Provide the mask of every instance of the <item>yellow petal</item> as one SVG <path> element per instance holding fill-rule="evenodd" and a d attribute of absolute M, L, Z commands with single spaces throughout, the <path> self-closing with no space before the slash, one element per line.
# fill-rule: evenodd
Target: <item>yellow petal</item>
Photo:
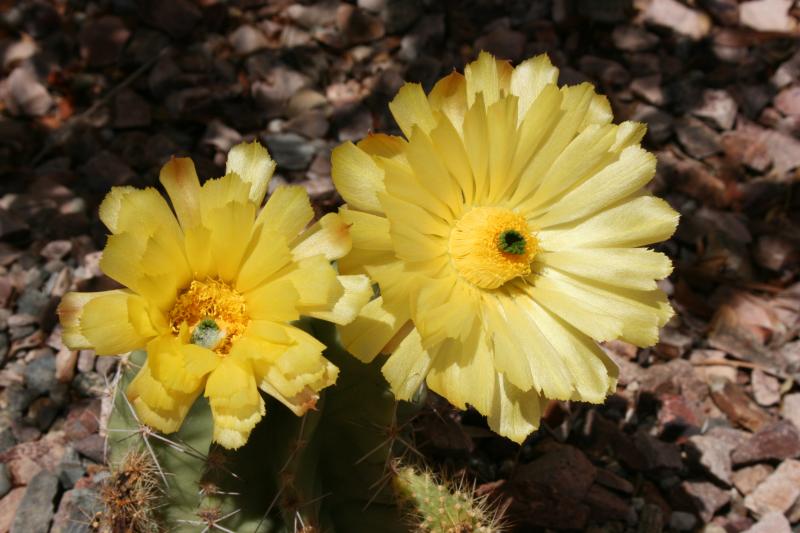
<path fill-rule="evenodd" d="M 247 310 L 251 318 L 283 322 L 291 321 L 299 319 L 300 315 L 297 309 L 299 295 L 294 283 L 289 279 L 281 278 L 260 286 L 255 289 L 244 294 L 246 300 Z"/>
<path fill-rule="evenodd" d="M 283 236 L 265 227 L 260 227 L 254 237 L 255 242 L 249 254 L 244 261 L 236 281 L 236 289 L 241 292 L 250 291 L 290 264 L 292 260 L 292 255 Z"/>
<path fill-rule="evenodd" d="M 532 104 L 547 85 L 551 85 L 557 82 L 559 72 L 557 68 L 553 66 L 547 54 L 541 54 L 520 63 L 514 70 L 511 77 L 510 92 L 519 98 L 518 115 L 520 123 L 522 121 Z"/>
<path fill-rule="evenodd" d="M 316 255 L 298 261 L 296 269 L 286 275 L 285 279 L 291 280 L 300 297 L 296 305 L 301 314 L 318 311 L 326 311 L 332 309 L 337 301 L 343 296 L 344 290 L 337 277 L 337 273 L 331 264 L 322 255 Z"/>
<path fill-rule="evenodd" d="M 549 202 L 558 195 L 576 183 L 583 181 L 600 167 L 606 166 L 604 162 L 609 158 L 608 150 L 616 139 L 616 126 L 610 125 L 602 126 L 592 125 L 584 130 L 564 148 L 541 179 L 541 184 L 531 198 L 519 208 L 524 212 Z"/>
<path fill-rule="evenodd" d="M 234 283 L 251 239 L 255 213 L 255 205 L 250 202 L 245 203 L 231 202 L 204 212 L 204 224 L 211 232 L 209 246 L 219 278 L 227 283 Z"/>
<path fill-rule="evenodd" d="M 519 185 L 512 198 L 512 203 L 518 204 L 534 192 L 541 182 L 542 178 L 579 131 L 591 104 L 595 92 L 591 84 L 585 83 L 577 86 L 561 88 L 561 108 L 564 112 L 552 131 L 548 134 L 544 143 L 538 150 L 522 172 Z"/>
<path fill-rule="evenodd" d="M 384 365 L 381 370 L 387 381 L 390 385 L 395 396 L 399 400 L 410 400 L 419 388 L 421 384 L 425 379 L 432 362 L 432 355 L 422 347 L 419 331 L 415 328 L 403 339 Z"/>
<path fill-rule="evenodd" d="M 665 296 L 661 291 L 640 291 L 606 286 L 593 280 L 581 280 L 570 275 L 544 267 L 536 282 L 536 288 L 558 292 L 565 299 L 572 301 L 575 307 L 579 307 L 590 313 L 598 313 L 598 323 L 615 318 L 621 326 L 619 337 L 638 346 L 652 346 L 658 339 L 658 328 L 668 320 L 672 313 Z M 570 315 L 564 310 L 563 319 L 572 323 L 579 329 L 599 340 L 607 340 L 605 335 L 600 336 L 599 325 L 590 330 L 578 324 L 578 315 Z M 553 309 L 551 300 L 540 300 L 543 304 Z M 531 289 L 531 293 L 538 300 L 536 289 Z"/>
<path fill-rule="evenodd" d="M 307 315 L 313 317 L 329 321 L 340 325 L 344 325 L 353 321 L 366 303 L 370 300 L 373 295 L 372 282 L 367 276 L 359 275 L 341 275 L 337 277 L 345 292 L 342 294 L 331 310 L 311 311 L 306 311 Z"/>
<path fill-rule="evenodd" d="M 350 234 L 354 248 L 365 250 L 388 251 L 392 251 L 392 245 L 389 230 L 389 223 L 386 218 L 350 209 L 346 205 L 339 209 L 339 214 L 344 223 L 350 226 Z"/>
<path fill-rule="evenodd" d="M 333 150 L 331 158 L 332 165 L 331 174 L 334 185 L 345 201 L 353 208 L 374 213 L 383 213 L 376 194 L 384 190 L 383 173 L 370 155 L 350 142 L 346 142 L 340 145 Z"/>
<path fill-rule="evenodd" d="M 403 152 L 406 142 L 402 137 L 398 136 L 369 132 L 367 136 L 356 144 L 357 147 L 366 153 L 371 156 L 378 156 L 386 158 L 404 157 Z"/>
<path fill-rule="evenodd" d="M 206 216 L 209 212 L 226 206 L 233 203 L 242 204 L 252 204 L 254 208 L 256 207 L 249 198 L 251 188 L 249 183 L 245 182 L 238 174 L 230 173 L 220 178 L 207 180 L 201 188 L 199 199 L 201 216 L 204 225 L 210 229 L 213 228 Z"/>
<path fill-rule="evenodd" d="M 93 348 L 100 355 L 115 355 L 128 352 L 144 346 L 151 337 L 158 333 L 147 312 L 147 303 L 140 297 L 128 291 L 114 290 L 94 293 L 67 293 L 59 306 L 58 312 L 63 328 L 63 341 L 72 349 Z"/>
<path fill-rule="evenodd" d="M 127 389 L 126 394 L 129 400 L 134 407 L 139 420 L 146 425 L 168 434 L 178 430 L 192 405 L 201 392 L 201 387 L 189 394 L 185 394 L 178 391 L 168 389 L 161 383 L 153 378 L 147 361 L 145 363 Z"/>
<path fill-rule="evenodd" d="M 438 153 L 452 177 L 456 180 L 463 195 L 465 204 L 470 205 L 473 200 L 475 192 L 475 182 L 463 140 L 450 120 L 444 119 L 438 122 L 438 126 L 431 131 L 431 139 Z M 463 115 L 466 111 L 465 108 L 459 120 L 463 122 Z"/>
<path fill-rule="evenodd" d="M 422 131 L 419 127 L 415 126 L 406 149 L 406 154 L 409 165 L 416 176 L 425 177 L 420 183 L 445 205 L 454 214 L 462 201 L 458 185 L 451 176 L 439 156 L 428 134 Z"/>
<path fill-rule="evenodd" d="M 435 84 L 428 97 L 432 109 L 443 112 L 451 123 L 457 127 L 461 127 L 467 108 L 467 103 L 466 82 L 463 75 L 455 71 L 440 80 Z"/>
<path fill-rule="evenodd" d="M 489 53 L 482 51 L 479 55 L 478 59 L 467 65 L 464 70 L 464 75 L 466 82 L 467 105 L 471 106 L 475 103 L 477 94 L 482 93 L 484 105 L 488 106 L 496 102 L 500 96 L 500 85 L 498 64 L 499 62 Z"/>
<path fill-rule="evenodd" d="M 524 169 L 549 137 L 563 115 L 561 108 L 562 94 L 556 85 L 545 85 L 522 119 L 518 131 L 517 143 L 509 174 L 514 180 L 518 181 Z M 534 182 L 526 184 L 529 190 L 533 190 L 538 184 L 538 177 L 534 177 Z"/>
<path fill-rule="evenodd" d="M 282 236 L 287 242 L 291 242 L 311 220 L 314 215 L 307 193 L 302 186 L 280 186 L 272 192 L 265 206 L 259 214 L 255 226 L 261 226 Z"/>
<path fill-rule="evenodd" d="M 226 173 L 236 173 L 242 180 L 250 185 L 249 199 L 257 205 L 261 204 L 266 193 L 269 181 L 274 172 L 276 165 L 265 148 L 256 141 L 249 143 L 241 143 L 231 148 L 228 154 L 226 164 Z"/>
<path fill-rule="evenodd" d="M 452 220 L 454 211 L 443 200 L 433 195 L 422 184 L 419 177 L 405 164 L 390 160 L 381 160 L 381 165 L 384 170 L 384 179 L 386 187 L 386 192 L 378 192 L 377 196 L 382 206 L 381 214 L 385 210 L 384 199 L 390 196 L 416 206 L 445 221 Z"/>
<path fill-rule="evenodd" d="M 389 104 L 390 110 L 398 125 L 406 137 L 410 138 L 414 126 L 420 127 L 424 132 L 428 133 L 436 124 L 429 102 L 420 84 L 414 83 L 406 83 L 400 89 L 395 97 Z"/>
<path fill-rule="evenodd" d="M 514 187 L 516 179 L 510 172 L 517 141 L 517 97 L 511 96 L 500 100 L 491 105 L 487 111 L 487 119 L 489 146 L 488 183 L 488 190 L 487 197 L 490 202 L 495 202 L 505 197 L 506 193 Z"/>
<path fill-rule="evenodd" d="M 376 356 L 409 319 L 408 310 L 396 302 L 391 305 L 385 304 L 383 298 L 379 297 L 365 305 L 361 310 L 358 316 L 352 323 L 338 328 L 342 344 L 352 355 L 364 362 L 369 362 Z"/>
<path fill-rule="evenodd" d="M 489 152 L 488 148 L 489 144 L 487 117 L 483 94 L 479 93 L 476 97 L 476 102 L 470 106 L 465 116 L 462 133 L 467 153 L 467 160 L 470 165 L 474 182 L 474 195 L 477 200 L 487 197 L 489 191 L 488 176 Z"/>
<path fill-rule="evenodd" d="M 198 226 L 201 221 L 199 200 L 201 188 L 194 164 L 190 158 L 172 158 L 161 170 L 159 178 L 161 183 L 167 191 L 180 223 L 184 230 Z"/>
<path fill-rule="evenodd" d="M 349 226 L 337 213 L 328 213 L 304 233 L 297 242 L 293 243 L 292 256 L 296 261 L 317 255 L 322 255 L 328 260 L 335 260 L 344 256 L 351 250 L 352 242 L 349 230 Z"/>
<path fill-rule="evenodd" d="M 553 347 L 553 352 L 566 367 L 571 377 L 568 383 L 573 389 L 571 398 L 600 404 L 616 384 L 616 375 L 609 372 L 613 364 L 608 360 L 608 356 L 587 336 L 574 329 L 557 316 L 544 309 L 531 299 L 525 302 L 526 309 L 547 341 Z"/>
<path fill-rule="evenodd" d="M 259 387 L 263 390 L 283 403 L 298 416 L 315 407 L 320 390 L 335 383 L 338 376 L 338 368 L 321 356 L 325 346 L 310 335 L 294 327 L 287 327 L 286 331 L 294 342 L 273 364 L 263 365 L 257 371 L 260 380 Z"/>
<path fill-rule="evenodd" d="M 635 247 L 647 245 L 668 239 L 675 231 L 680 216 L 665 201 L 645 194 L 634 198 L 597 214 L 583 221 L 569 225 L 563 229 L 550 229 L 539 232 L 537 236 L 543 249 L 555 251 L 584 247 L 598 248 Z"/>
<path fill-rule="evenodd" d="M 137 189 L 130 187 L 114 187 L 106 196 L 100 206 L 99 211 L 100 218 L 112 233 L 135 232 L 146 237 L 158 233 L 165 234 L 172 240 L 180 241 L 182 235 L 178 223 L 163 196 L 153 188 Z"/>
<path fill-rule="evenodd" d="M 587 248 L 552 252 L 543 252 L 537 255 L 537 260 L 547 265 L 583 278 L 593 279 L 611 285 L 641 290 L 653 290 L 657 288 L 655 280 L 663 279 L 671 273 L 672 265 L 668 257 L 663 254 L 646 249 L 632 248 Z"/>
<path fill-rule="evenodd" d="M 219 364 L 220 357 L 210 350 L 191 344 L 184 344 L 170 333 L 151 340 L 147 345 L 148 361 L 152 377 L 159 382 L 167 389 L 189 394 L 202 387 L 205 376 Z"/>
<path fill-rule="evenodd" d="M 495 396 L 491 409 L 487 416 L 490 429 L 520 444 L 534 431 L 538 429 L 544 406 L 544 400 L 536 393 L 532 391 L 523 391 L 514 386 L 504 375 L 496 375 Z"/>
<path fill-rule="evenodd" d="M 495 392 L 495 380 L 490 378 L 494 376 L 495 371 L 487 337 L 482 328 L 475 328 L 469 338 L 463 342 L 449 339 L 443 343 L 431 366 L 427 379 L 427 383 L 431 390 L 444 397 L 459 409 L 466 409 L 467 404 L 471 405 L 481 413 L 486 414 L 490 412 Z"/>
<path fill-rule="evenodd" d="M 214 421 L 213 440 L 228 449 L 237 449 L 246 443 L 250 433 L 265 413 L 265 403 L 258 392 L 254 375 L 249 360 L 233 357 L 228 357 L 209 375 L 204 394 L 209 400 Z"/>
<path fill-rule="evenodd" d="M 572 221 L 597 212 L 620 200 L 633 194 L 649 182 L 655 174 L 656 166 L 656 157 L 636 145 L 625 149 L 616 162 L 610 164 L 579 185 L 553 204 L 547 206 L 547 210 L 543 215 L 535 217 L 536 227 L 543 228 Z"/>

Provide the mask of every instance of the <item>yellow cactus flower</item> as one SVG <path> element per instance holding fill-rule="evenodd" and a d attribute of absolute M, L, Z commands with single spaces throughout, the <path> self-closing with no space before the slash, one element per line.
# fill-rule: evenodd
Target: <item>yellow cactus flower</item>
<path fill-rule="evenodd" d="M 460 74 L 455 72 L 440 80 L 427 96 L 418 84 L 405 84 L 389 106 L 405 137 L 374 134 L 356 144 L 341 144 L 333 153 L 333 181 L 346 202 L 339 215 L 350 227 L 354 250 L 338 263 L 341 273 L 368 273 L 380 287 L 380 296 L 367 304 L 353 323 L 339 329 L 345 348 L 365 362 L 382 352 L 391 354 L 382 370 L 398 398 L 408 399 L 423 382 L 462 409 L 468 404 L 487 416 L 491 429 L 519 443 L 537 427 L 546 399 L 600 402 L 616 387 L 617 367 L 595 342 L 621 338 L 640 346 L 651 346 L 673 311 L 655 282 L 671 273 L 670 259 L 643 246 L 667 239 L 675 231 L 678 215 L 667 203 L 650 195 L 644 188 L 654 175 L 656 158 L 639 146 L 646 127 L 638 123 L 613 124 L 609 102 L 589 84 L 558 88 L 558 71 L 543 54 L 513 67 L 484 52 Z"/>
<path fill-rule="evenodd" d="M 342 324 L 349 323 L 373 294 L 366 275 L 339 276 L 330 263 L 350 251 L 351 242 L 347 226 L 337 214 L 328 214 L 306 230 L 314 214 L 303 187 L 277 187 L 259 213 L 275 165 L 266 149 L 255 143 L 236 145 L 228 155 L 226 176 L 200 184 L 191 159 L 174 158 L 163 167 L 160 178 L 175 211 L 154 188 L 114 187 L 100 206 L 100 218 L 111 232 L 100 262 L 103 272 L 126 288 L 96 293 L 68 293 L 58 307 L 65 344 L 74 349 L 92 348 L 100 355 L 114 355 L 145 347 L 148 359 L 126 391 L 142 422 L 167 434 L 178 430 L 191 405 L 202 392 L 208 398 L 214 421 L 213 439 L 228 449 L 241 447 L 266 410 L 258 388 L 273 396 L 299 416 L 314 405 L 319 391 L 335 382 L 339 370 L 321 355 L 325 345 L 289 323 L 304 314 Z"/>

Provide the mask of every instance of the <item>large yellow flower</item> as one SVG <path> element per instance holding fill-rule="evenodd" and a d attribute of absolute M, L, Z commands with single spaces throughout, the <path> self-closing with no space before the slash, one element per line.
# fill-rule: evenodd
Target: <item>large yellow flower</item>
<path fill-rule="evenodd" d="M 678 213 L 643 189 L 654 174 L 656 159 L 639 145 L 646 127 L 637 123 L 614 124 L 607 98 L 597 95 L 590 84 L 558 88 L 558 72 L 545 55 L 532 58 L 515 68 L 484 53 L 461 74 L 454 73 L 439 81 L 427 96 L 418 84 L 405 84 L 389 107 L 406 138 L 373 134 L 356 145 L 344 144 L 333 153 L 333 180 L 347 204 L 339 213 L 351 225 L 353 251 L 338 264 L 343 273 L 368 273 L 379 286 L 381 295 L 365 306 L 357 320 L 340 330 L 345 347 L 364 361 L 381 352 L 392 353 L 382 370 L 399 399 L 409 398 L 425 378 L 429 387 L 463 409 L 467 403 L 486 415 L 492 429 L 520 443 L 538 424 L 545 399 L 601 402 L 616 386 L 617 368 L 595 342 L 620 338 L 644 347 L 656 343 L 659 329 L 674 312 L 654 281 L 669 275 L 672 265 L 666 256 L 641 247 L 669 238 L 677 225 Z"/>
<path fill-rule="evenodd" d="M 329 214 L 306 230 L 314 212 L 302 187 L 279 187 L 273 192 L 263 209 L 258 213 L 275 166 L 266 150 L 255 142 L 234 147 L 228 156 L 226 176 L 200 184 L 190 159 L 172 159 L 161 171 L 160 180 L 170 197 L 176 215 L 156 189 L 113 188 L 100 206 L 100 218 L 111 232 L 101 260 L 102 271 L 127 288 L 103 292 L 66 294 L 59 309 L 64 341 L 70 348 L 94 348 L 99 355 L 118 354 L 146 346 L 147 360 L 126 392 L 142 422 L 166 433 L 177 431 L 195 399 L 204 391 L 214 416 L 214 440 L 228 448 L 241 447 L 265 410 L 259 387 L 299 415 L 315 405 L 319 390 L 335 382 L 339 370 L 321 355 L 325 345 L 288 323 L 305 314 L 343 324 L 351 321 L 373 293 L 367 276 L 339 276 L 329 262 L 349 252 L 351 243 L 347 227 L 336 214 Z"/>

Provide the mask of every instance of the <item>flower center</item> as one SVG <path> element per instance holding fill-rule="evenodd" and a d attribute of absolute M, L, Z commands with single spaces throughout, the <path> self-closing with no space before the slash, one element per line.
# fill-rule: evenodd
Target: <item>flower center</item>
<path fill-rule="evenodd" d="M 245 331 L 249 320 L 246 311 L 245 299 L 242 295 L 222 281 L 214 280 L 200 281 L 195 279 L 186 290 L 179 295 L 169 315 L 170 322 L 173 332 L 177 334 L 187 331 L 189 335 L 188 341 L 212 350 L 221 355 L 227 354 L 234 339 Z"/>
<path fill-rule="evenodd" d="M 495 207 L 476 207 L 466 213 L 456 224 L 451 233 L 449 245 L 450 254 L 455 268 L 462 277 L 479 288 L 488 289 L 497 288 L 513 278 L 530 274 L 531 270 L 530 265 L 538 249 L 538 243 L 523 217 L 509 210 Z"/>

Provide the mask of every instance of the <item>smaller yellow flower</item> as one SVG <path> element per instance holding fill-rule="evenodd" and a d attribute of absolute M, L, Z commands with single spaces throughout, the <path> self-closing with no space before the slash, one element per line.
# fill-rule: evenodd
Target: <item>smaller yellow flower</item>
<path fill-rule="evenodd" d="M 227 448 L 240 448 L 266 410 L 259 389 L 272 395 L 299 416 L 315 405 L 320 390 L 334 383 L 339 370 L 322 356 L 324 344 L 289 323 L 304 315 L 347 325 L 372 295 L 370 281 L 363 275 L 339 276 L 329 262 L 345 255 L 352 247 L 348 227 L 333 213 L 306 229 L 314 214 L 306 192 L 300 187 L 278 187 L 259 213 L 275 165 L 266 150 L 255 142 L 234 147 L 229 154 L 225 176 L 200 184 L 190 159 L 173 159 L 163 167 L 160 177 L 176 213 L 155 189 L 113 188 L 100 206 L 100 218 L 111 232 L 100 263 L 104 273 L 127 288 L 103 292 L 66 294 L 59 308 L 64 342 L 72 349 L 92 348 L 100 355 L 113 355 L 145 347 L 148 359 L 126 391 L 142 422 L 167 434 L 178 430 L 195 399 L 202 393 L 208 398 L 214 419 L 214 440 Z"/>

